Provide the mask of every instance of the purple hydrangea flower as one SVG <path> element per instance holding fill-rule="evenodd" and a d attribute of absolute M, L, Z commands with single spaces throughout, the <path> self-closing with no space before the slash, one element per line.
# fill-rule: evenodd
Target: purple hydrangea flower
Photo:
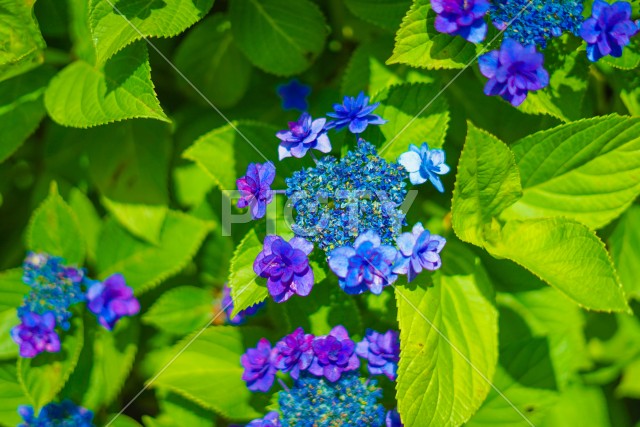
<path fill-rule="evenodd" d="M 631 19 L 632 10 L 631 4 L 625 1 L 618 1 L 610 5 L 604 1 L 600 0 L 595 0 L 592 9 L 592 16 L 583 22 L 580 31 L 580 35 L 587 43 L 587 56 L 590 61 L 595 62 L 601 58 L 608 55 L 615 57 L 619 57 L 622 55 L 623 47 L 630 43 L 630 37 L 634 36 L 639 30 L 638 26 Z"/>
<path fill-rule="evenodd" d="M 292 157 L 300 158 L 304 157 L 309 149 L 315 149 L 323 153 L 327 153 L 331 151 L 331 144 L 324 128 L 326 121 L 325 117 L 314 120 L 308 113 L 304 112 L 300 117 L 297 122 L 289 122 L 288 126 L 290 130 L 284 130 L 277 132 L 276 136 L 282 141 L 279 146 L 279 159 L 281 160 L 287 157 Z"/>
<path fill-rule="evenodd" d="M 278 412 L 272 411 L 267 414 L 264 418 L 251 421 L 246 427 L 281 427 L 281 425 Z"/>
<path fill-rule="evenodd" d="M 250 207 L 253 219 L 258 219 L 264 217 L 266 210 L 266 206 L 272 201 L 274 192 L 270 189 L 275 177 L 275 165 L 271 162 L 267 162 L 263 164 L 251 163 L 247 169 L 246 175 L 238 179 L 236 183 L 241 196 L 237 203 L 238 208 Z"/>
<path fill-rule="evenodd" d="M 300 83 L 297 79 L 293 79 L 286 84 L 282 84 L 277 87 L 277 92 L 282 100 L 282 108 L 285 110 L 295 110 L 304 111 L 308 109 L 308 105 L 306 99 L 311 92 L 311 87 Z"/>
<path fill-rule="evenodd" d="M 357 98 L 345 96 L 342 104 L 333 104 L 334 112 L 326 114 L 327 116 L 337 119 L 326 124 L 326 129 L 330 129 L 334 128 L 338 130 L 348 126 L 350 132 L 354 134 L 360 134 L 366 129 L 368 125 L 380 125 L 388 122 L 379 116 L 371 113 L 379 106 L 379 102 L 368 106 L 369 101 L 369 97 L 364 96 L 364 92 L 360 92 Z"/>
<path fill-rule="evenodd" d="M 241 363 L 244 368 L 242 379 L 247 383 L 247 387 L 252 391 L 258 391 L 267 392 L 271 387 L 275 379 L 276 369 L 271 362 L 271 356 L 272 350 L 270 342 L 265 338 L 261 338 L 258 343 L 256 348 L 250 348 L 241 358 Z"/>
<path fill-rule="evenodd" d="M 544 57 L 542 53 L 537 52 L 535 45 L 523 46 L 518 41 L 511 39 L 504 39 L 499 51 L 492 51 L 479 57 L 478 61 L 481 73 L 489 79 L 484 89 L 485 94 L 491 96 L 499 95 L 514 106 L 519 106 L 526 99 L 528 92 L 542 89 L 549 84 L 549 75 L 543 66 Z"/>
<path fill-rule="evenodd" d="M 258 254 L 253 266 L 255 273 L 262 277 L 267 278 L 267 287 L 274 300 L 279 303 L 286 301 L 293 295 L 306 296 L 310 293 L 314 284 L 314 273 L 309 263 L 308 256 L 313 249 L 313 244 L 300 237 L 294 237 L 288 242 L 276 235 L 267 235 L 264 241 L 263 251 Z"/>
<path fill-rule="evenodd" d="M 446 241 L 443 237 L 431 234 L 429 230 L 425 230 L 421 223 L 417 222 L 414 226 L 411 233 L 403 233 L 397 238 L 398 256 L 395 264 L 393 268 L 394 273 L 407 275 L 407 279 L 410 283 L 424 268 L 430 271 L 438 270 L 441 266 L 442 262 L 439 254 L 445 245 Z"/>
<path fill-rule="evenodd" d="M 343 326 L 340 325 L 333 328 L 327 336 L 319 337 L 315 338 L 313 342 L 314 357 L 313 361 L 308 370 L 311 374 L 319 377 L 323 376 L 331 382 L 335 382 L 339 380 L 342 373 L 355 370 L 359 368 L 360 362 L 355 352 L 355 344 L 350 338 L 347 331 Z"/>
<path fill-rule="evenodd" d="M 383 334 L 377 332 L 371 329 L 367 329 L 364 339 L 356 345 L 356 351 L 357 355 L 364 359 L 368 360 L 368 370 L 373 375 L 386 375 L 390 380 L 395 381 L 397 374 L 397 367 L 399 359 L 400 349 L 399 335 L 397 331 L 390 330 Z"/>
<path fill-rule="evenodd" d="M 401 421 L 400 416 L 396 408 L 388 411 L 385 418 L 386 427 L 402 427 L 404 426 L 402 422 Z"/>
<path fill-rule="evenodd" d="M 392 271 L 392 266 L 397 255 L 397 249 L 388 245 L 381 245 L 380 237 L 374 231 L 368 231 L 358 236 L 354 243 L 354 247 L 345 246 L 337 248 L 330 252 L 328 262 L 330 268 L 339 278 L 340 287 L 348 294 L 359 294 L 369 290 L 375 294 L 380 294 L 385 286 L 394 282 L 398 278 Z"/>
<path fill-rule="evenodd" d="M 19 424 L 18 427 L 45 427 L 62 426 L 85 427 L 93 427 L 93 418 L 94 414 L 91 410 L 78 406 L 71 401 L 67 399 L 59 403 L 52 402 L 46 405 L 41 409 L 37 417 L 35 416 L 34 407 L 23 405 L 18 408 L 18 413 L 23 419 L 23 423 Z"/>
<path fill-rule="evenodd" d="M 487 32 L 487 25 L 484 18 L 490 7 L 490 2 L 487 0 L 431 0 L 431 4 L 432 8 L 437 15 L 435 22 L 435 27 L 438 32 L 454 35 L 458 35 L 470 42 L 475 43 L 479 43 L 484 40 Z"/>
<path fill-rule="evenodd" d="M 125 279 L 122 274 L 113 274 L 107 278 L 104 282 L 96 281 L 91 281 L 86 294 L 88 309 L 97 316 L 100 324 L 108 330 L 112 330 L 119 319 L 125 316 L 132 316 L 138 313 L 140 309 L 140 305 L 138 301 L 134 296 L 132 288 L 126 285 Z"/>
<path fill-rule="evenodd" d="M 444 192 L 444 187 L 438 175 L 442 175 L 446 174 L 450 171 L 450 167 L 445 163 L 445 152 L 440 149 L 430 149 L 427 143 L 423 143 L 419 149 L 415 144 L 410 144 L 409 151 L 404 153 L 399 156 L 398 161 L 409 173 L 409 177 L 412 184 L 417 185 L 421 184 L 429 180 L 440 193 Z"/>
<path fill-rule="evenodd" d="M 22 311 L 19 316 L 22 323 L 14 327 L 11 331 L 12 338 L 19 346 L 20 356 L 24 358 L 32 358 L 44 351 L 54 353 L 60 351 L 60 340 L 55 328 L 56 324 L 55 315 L 51 312 L 47 312 L 39 314 L 28 311 Z"/>
<path fill-rule="evenodd" d="M 307 370 L 313 361 L 314 353 L 312 345 L 314 338 L 313 334 L 306 334 L 302 328 L 297 328 L 294 332 L 284 338 L 276 344 L 272 357 L 272 363 L 278 369 L 284 372 L 289 372 L 292 378 L 298 379 L 301 372 Z"/>
<path fill-rule="evenodd" d="M 254 315 L 265 305 L 264 301 L 253 305 L 239 312 L 236 316 L 232 317 L 232 315 L 234 308 L 233 300 L 231 296 L 231 289 L 226 282 L 223 287 L 223 296 L 221 302 L 222 309 L 224 310 L 227 324 L 238 325 L 245 323 L 246 318 Z"/>

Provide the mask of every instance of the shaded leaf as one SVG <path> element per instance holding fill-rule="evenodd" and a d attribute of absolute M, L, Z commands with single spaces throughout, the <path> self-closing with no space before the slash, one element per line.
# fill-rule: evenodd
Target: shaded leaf
<path fill-rule="evenodd" d="M 640 298 L 640 282 L 638 279 L 640 276 L 640 206 L 636 205 L 632 205 L 623 215 L 609 239 L 609 244 L 611 255 L 623 286 L 628 296 L 631 297 Z"/>
<path fill-rule="evenodd" d="M 43 50 L 46 46 L 39 29 L 38 25 L 33 16 L 33 7 L 35 0 L 16 1 L 12 0 L 0 0 L 0 38 L 1 42 L 0 47 L 0 81 L 19 75 L 36 67 L 44 61 Z"/>

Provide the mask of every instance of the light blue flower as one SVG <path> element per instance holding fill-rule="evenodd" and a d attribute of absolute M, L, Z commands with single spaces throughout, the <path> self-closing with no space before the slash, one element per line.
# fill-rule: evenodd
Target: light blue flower
<path fill-rule="evenodd" d="M 447 242 L 443 237 L 431 234 L 429 230 L 425 230 L 421 223 L 417 222 L 414 226 L 411 233 L 403 233 L 397 238 L 398 256 L 393 268 L 393 272 L 399 274 L 407 274 L 407 279 L 410 283 L 424 268 L 430 271 L 438 270 L 441 266 L 442 262 L 439 254 Z"/>
<path fill-rule="evenodd" d="M 419 149 L 416 145 L 411 144 L 408 151 L 399 156 L 398 161 L 409 173 L 411 183 L 415 185 L 421 184 L 429 180 L 440 193 L 444 192 L 444 187 L 438 175 L 444 175 L 450 171 L 450 167 L 445 162 L 445 152 L 440 149 L 430 149 L 427 143 L 423 143 Z"/>

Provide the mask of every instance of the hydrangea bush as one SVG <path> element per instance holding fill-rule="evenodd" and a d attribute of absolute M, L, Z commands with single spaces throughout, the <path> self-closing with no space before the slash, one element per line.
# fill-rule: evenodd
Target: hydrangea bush
<path fill-rule="evenodd" d="M 0 2 L 0 427 L 138 427 L 324 427 L 555 426 L 634 427 L 640 426 L 640 204 L 640 3 L 626 0 L 294 0 L 45 0 Z"/>

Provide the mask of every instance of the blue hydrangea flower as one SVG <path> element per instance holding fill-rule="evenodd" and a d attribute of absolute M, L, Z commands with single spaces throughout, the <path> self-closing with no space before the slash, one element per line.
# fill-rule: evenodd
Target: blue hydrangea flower
<path fill-rule="evenodd" d="M 302 328 L 297 328 L 294 332 L 284 338 L 276 344 L 272 356 L 272 362 L 275 367 L 283 372 L 289 372 L 291 377 L 295 379 L 299 378 L 300 373 L 308 369 L 312 362 L 314 357 L 313 342 L 315 337 L 311 334 L 306 334 Z"/>
<path fill-rule="evenodd" d="M 380 237 L 374 231 L 367 231 L 359 236 L 356 240 L 353 247 L 347 246 L 335 249 L 329 254 L 328 264 L 331 270 L 338 276 L 340 286 L 347 294 L 359 294 L 368 290 L 377 295 L 381 293 L 384 287 L 394 282 L 398 278 L 392 271 L 392 267 L 397 255 L 397 248 L 387 245 L 382 245 Z"/>
<path fill-rule="evenodd" d="M 311 87 L 300 83 L 297 79 L 293 79 L 286 84 L 282 84 L 277 87 L 277 92 L 282 101 L 282 108 L 285 110 L 295 110 L 304 111 L 308 109 L 308 105 L 306 99 L 311 92 Z"/>
<path fill-rule="evenodd" d="M 138 313 L 140 309 L 140 305 L 133 293 L 133 289 L 126 285 L 125 279 L 122 274 L 113 274 L 102 282 L 98 281 L 89 281 L 88 289 L 86 294 L 87 300 L 87 306 L 91 312 L 97 316 L 100 324 L 108 330 L 112 330 L 119 319 L 125 316 L 132 316 Z"/>
<path fill-rule="evenodd" d="M 409 151 L 404 153 L 399 156 L 398 161 L 409 173 L 409 177 L 412 184 L 417 185 L 421 184 L 429 180 L 440 193 L 444 192 L 444 188 L 439 176 L 446 174 L 450 171 L 450 167 L 445 163 L 445 152 L 440 149 L 430 149 L 427 143 L 423 143 L 419 149 L 415 144 L 410 144 Z"/>
<path fill-rule="evenodd" d="M 223 295 L 220 303 L 225 313 L 225 322 L 232 325 L 240 325 L 244 323 L 248 317 L 255 315 L 266 304 L 264 301 L 253 305 L 246 309 L 239 312 L 236 316 L 232 317 L 232 315 L 234 308 L 233 300 L 231 296 L 231 289 L 226 282 L 223 287 Z"/>
<path fill-rule="evenodd" d="M 264 418 L 251 421 L 246 427 L 281 427 L 281 425 L 278 412 L 272 411 L 267 414 Z"/>
<path fill-rule="evenodd" d="M 338 382 L 331 382 L 324 379 L 305 376 L 301 377 L 289 391 L 280 391 L 278 397 L 281 413 L 281 422 L 283 427 L 332 427 L 341 426 L 364 427 L 384 427 L 385 409 L 379 402 L 382 397 L 382 390 L 378 388 L 375 380 L 364 381 L 355 374 L 344 374 Z"/>
<path fill-rule="evenodd" d="M 402 427 L 404 426 L 402 422 L 399 414 L 396 408 L 388 411 L 385 418 L 386 427 Z"/>
<path fill-rule="evenodd" d="M 308 113 L 304 112 L 300 117 L 297 122 L 289 122 L 288 126 L 290 130 L 284 130 L 277 132 L 276 136 L 281 140 L 278 151 L 280 160 L 292 156 L 297 158 L 301 158 L 305 156 L 308 150 L 315 149 L 323 153 L 327 153 L 331 151 L 331 144 L 324 128 L 326 121 L 325 117 L 314 120 Z"/>
<path fill-rule="evenodd" d="M 255 273 L 262 277 L 267 278 L 267 287 L 274 300 L 279 303 L 286 301 L 293 295 L 308 296 L 314 286 L 314 273 L 309 263 L 308 256 L 313 249 L 313 244 L 302 238 L 296 236 L 287 242 L 279 236 L 273 235 L 267 235 L 264 241 L 263 250 L 258 254 L 253 266 Z"/>
<path fill-rule="evenodd" d="M 587 43 L 587 56 L 590 61 L 595 62 L 601 58 L 608 55 L 615 57 L 619 57 L 622 55 L 623 47 L 630 43 L 630 37 L 634 36 L 638 32 L 639 28 L 631 19 L 631 15 L 632 11 L 631 4 L 625 1 L 618 1 L 610 5 L 602 0 L 594 0 L 592 11 L 592 16 L 583 23 L 580 30 L 580 35 Z"/>
<path fill-rule="evenodd" d="M 400 208 L 407 193 L 404 168 L 396 163 L 390 163 L 378 156 L 375 146 L 361 139 L 356 150 L 349 151 L 339 162 L 331 156 L 326 156 L 318 161 L 315 167 L 298 171 L 286 180 L 287 186 L 286 194 L 295 212 L 295 223 L 291 226 L 295 234 L 313 242 L 328 253 L 334 248 L 352 244 L 358 235 L 369 229 L 376 230 L 384 243 L 391 244 L 399 233 L 404 222 L 404 214 Z"/>
<path fill-rule="evenodd" d="M 379 103 L 368 105 L 369 101 L 369 97 L 364 96 L 364 92 L 360 92 L 357 98 L 345 96 L 342 104 L 333 104 L 334 111 L 326 115 L 335 119 L 326 125 L 326 129 L 334 129 L 339 130 L 347 126 L 349 131 L 354 134 L 359 134 L 365 131 L 368 125 L 381 125 L 388 122 L 379 116 L 371 113 L 379 106 Z"/>
<path fill-rule="evenodd" d="M 399 332 L 390 330 L 383 334 L 367 328 L 364 339 L 356 345 L 356 351 L 357 355 L 368 361 L 368 370 L 373 375 L 386 375 L 390 380 L 395 381 L 397 374 L 397 369 L 400 353 L 400 349 Z"/>
<path fill-rule="evenodd" d="M 515 39 L 525 46 L 530 45 L 537 45 L 544 49 L 549 39 L 559 37 L 563 32 L 568 31 L 577 35 L 582 22 L 583 0 L 493 0 L 490 12 L 491 19 L 497 28 L 504 31 L 505 38 Z"/>
<path fill-rule="evenodd" d="M 59 403 L 50 403 L 44 406 L 36 418 L 33 406 L 19 406 L 18 411 L 19 415 L 23 418 L 23 422 L 17 426 L 20 427 L 93 427 L 93 412 L 85 408 L 76 405 L 71 401 L 67 399 Z"/>
<path fill-rule="evenodd" d="M 406 275 L 409 283 L 424 269 L 431 271 L 439 269 L 442 263 L 439 255 L 447 241 L 443 237 L 431 234 L 429 230 L 425 230 L 421 223 L 419 222 L 414 225 L 411 233 L 404 233 L 397 238 L 398 256 L 393 268 L 394 273 Z"/>
<path fill-rule="evenodd" d="M 458 35 L 470 42 L 475 43 L 479 43 L 484 40 L 487 32 L 487 25 L 484 18 L 490 7 L 490 2 L 487 0 L 431 0 L 431 5 L 433 10 L 437 15 L 435 22 L 435 27 L 438 32 L 450 34 L 453 36 Z"/>
<path fill-rule="evenodd" d="M 238 208 L 250 207 L 253 219 L 263 218 L 266 213 L 266 207 L 273 199 L 274 192 L 270 189 L 275 177 L 275 165 L 271 162 L 267 162 L 263 164 L 249 164 L 246 175 L 238 179 L 236 183 L 241 196 L 237 203 Z"/>
<path fill-rule="evenodd" d="M 478 61 L 481 73 L 489 79 L 484 89 L 485 94 L 491 96 L 499 95 L 514 106 L 518 106 L 526 99 L 528 92 L 542 89 L 549 84 L 549 74 L 543 67 L 544 56 L 536 50 L 535 45 L 524 46 L 514 39 L 505 39 L 499 51 L 492 51 L 479 57 Z"/>
<path fill-rule="evenodd" d="M 19 352 L 21 357 L 28 358 L 32 358 L 44 351 L 54 353 L 60 351 L 60 338 L 55 330 L 56 322 L 54 313 L 50 312 L 39 314 L 24 310 L 19 312 L 20 324 L 11 329 L 11 334 L 12 338 L 19 346 Z"/>
<path fill-rule="evenodd" d="M 248 389 L 252 391 L 258 391 L 267 392 L 273 384 L 275 377 L 276 369 L 271 362 L 271 354 L 272 350 L 270 342 L 266 338 L 261 338 L 258 343 L 256 348 L 250 348 L 241 357 L 241 363 L 244 368 L 242 378 L 247 384 Z"/>
<path fill-rule="evenodd" d="M 316 376 L 323 376 L 331 382 L 335 382 L 339 380 L 343 373 L 355 370 L 359 368 L 360 362 L 355 352 L 355 343 L 350 338 L 348 333 L 344 327 L 340 325 L 333 328 L 329 334 L 325 336 L 315 338 L 312 344 L 314 353 L 314 358 L 307 371 Z"/>

